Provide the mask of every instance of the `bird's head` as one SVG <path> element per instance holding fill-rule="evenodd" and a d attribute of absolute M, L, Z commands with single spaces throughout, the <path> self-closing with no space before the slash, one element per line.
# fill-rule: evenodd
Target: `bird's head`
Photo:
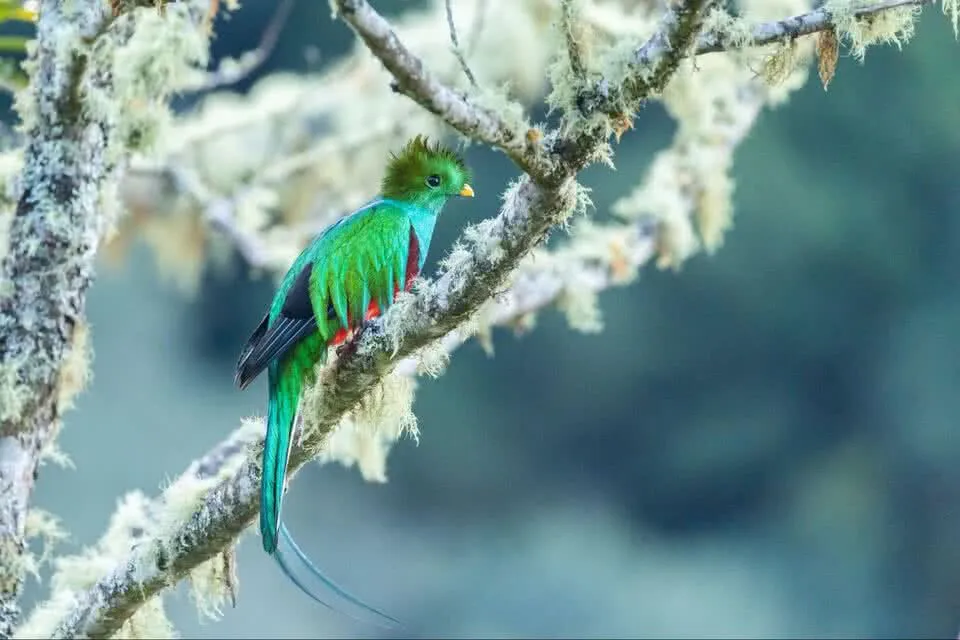
<path fill-rule="evenodd" d="M 407 143 L 398 153 L 391 155 L 387 165 L 381 188 L 382 195 L 386 198 L 408 202 L 432 208 L 440 208 L 451 196 L 473 197 L 474 193 L 470 185 L 471 173 L 460 156 L 452 150 L 437 143 L 429 144 L 426 138 L 418 135 Z"/>

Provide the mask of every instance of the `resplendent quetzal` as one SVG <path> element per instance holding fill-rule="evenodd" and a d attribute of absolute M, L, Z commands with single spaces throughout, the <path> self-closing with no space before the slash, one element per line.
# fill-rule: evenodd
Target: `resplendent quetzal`
<path fill-rule="evenodd" d="M 285 478 L 301 391 L 313 381 L 315 365 L 325 362 L 328 348 L 343 343 L 366 320 L 377 316 L 388 308 L 401 288 L 408 291 L 424 265 L 438 215 L 451 196 L 473 197 L 469 170 L 456 152 L 417 136 L 388 160 L 381 187 L 381 195 L 325 229 L 298 256 L 282 280 L 266 314 L 245 345 L 237 365 L 235 382 L 242 390 L 265 368 L 268 372 L 268 415 L 262 462 L 259 526 L 264 550 L 274 557 L 286 575 L 305 593 L 331 609 L 293 573 L 279 540 L 283 540 L 307 569 L 334 593 L 364 610 L 396 623 L 395 619 L 367 605 L 340 588 L 315 567 L 293 539 L 280 517 Z"/>

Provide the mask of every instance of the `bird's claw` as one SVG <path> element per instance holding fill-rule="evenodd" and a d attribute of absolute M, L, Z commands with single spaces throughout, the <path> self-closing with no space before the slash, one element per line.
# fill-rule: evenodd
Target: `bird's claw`
<path fill-rule="evenodd" d="M 356 352 L 359 342 L 366 328 L 366 324 L 363 324 L 353 331 L 347 340 L 336 348 L 336 353 L 338 358 L 343 358 L 352 355 Z"/>

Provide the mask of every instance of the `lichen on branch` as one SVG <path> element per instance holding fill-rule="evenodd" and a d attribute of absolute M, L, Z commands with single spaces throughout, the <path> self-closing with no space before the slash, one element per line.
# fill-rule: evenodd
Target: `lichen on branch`
<path fill-rule="evenodd" d="M 132 50 L 145 35 L 157 44 L 170 44 L 169 31 L 159 30 L 145 34 L 138 11 L 113 19 L 104 3 L 88 0 L 69 2 L 42 0 L 36 40 L 30 45 L 27 66 L 31 85 L 16 100 L 26 141 L 19 178 L 14 189 L 15 210 L 5 225 L 6 247 L 0 266 L 0 484 L 7 488 L 0 497 L 0 637 L 9 637 L 19 616 L 19 600 L 26 563 L 25 529 L 30 497 L 42 453 L 49 450 L 59 429 L 62 414 L 87 376 L 85 296 L 93 278 L 93 263 L 99 244 L 111 225 L 113 189 L 124 158 L 133 145 L 124 127 L 134 118 L 121 100 L 135 98 L 147 107 L 164 100 L 172 87 L 157 65 L 167 71 L 205 61 L 205 40 L 195 40 L 192 46 L 171 46 L 159 60 L 155 53 Z M 124 76 L 114 64 L 117 50 L 125 56 L 125 64 L 138 67 L 141 77 Z M 180 32 L 189 22 L 184 18 L 171 26 Z M 184 4 L 175 15 L 189 16 L 190 9 Z"/>

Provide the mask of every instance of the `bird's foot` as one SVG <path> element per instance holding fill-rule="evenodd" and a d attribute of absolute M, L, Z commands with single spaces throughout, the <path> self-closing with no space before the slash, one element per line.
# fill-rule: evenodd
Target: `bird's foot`
<path fill-rule="evenodd" d="M 348 357 L 356 353 L 359 342 L 363 334 L 366 325 L 365 324 L 352 331 L 348 338 L 344 343 L 337 347 L 337 357 L 340 358 Z"/>

